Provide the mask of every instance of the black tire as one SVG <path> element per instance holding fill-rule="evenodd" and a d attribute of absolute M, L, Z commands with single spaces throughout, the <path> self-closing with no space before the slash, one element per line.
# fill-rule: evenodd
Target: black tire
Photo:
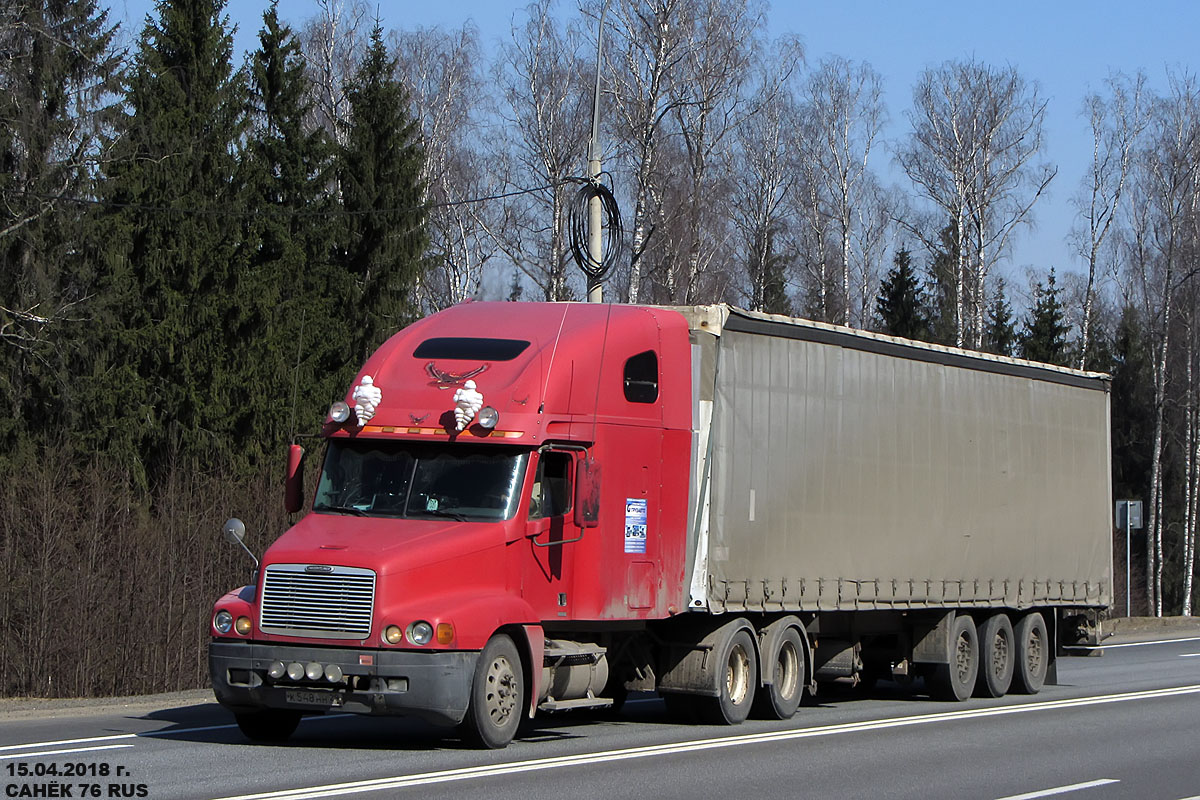
<path fill-rule="evenodd" d="M 301 718 L 301 712 L 276 709 L 263 709 L 258 711 L 235 714 L 236 723 L 244 735 L 252 741 L 269 742 L 277 743 L 287 741 L 296 729 Z"/>
<path fill-rule="evenodd" d="M 771 652 L 762 654 L 766 662 L 770 666 L 772 682 L 761 687 L 754 701 L 753 712 L 756 718 L 786 720 L 794 716 L 802 700 L 804 689 L 805 655 L 801 637 L 795 628 L 789 627 L 775 639 Z"/>
<path fill-rule="evenodd" d="M 753 640 L 749 632 L 744 628 L 738 630 L 723 643 L 718 652 L 714 652 L 717 696 L 700 698 L 707 706 L 705 717 L 712 723 L 734 725 L 742 722 L 749 716 L 758 682 L 757 660 Z"/>
<path fill-rule="evenodd" d="M 978 633 L 971 617 L 964 615 L 957 615 L 951 625 L 950 654 L 951 663 L 934 665 L 928 680 L 930 693 L 937 699 L 955 701 L 963 701 L 971 697 L 975 687 L 979 666 L 979 646 Z"/>
<path fill-rule="evenodd" d="M 1014 633 L 1015 649 L 1015 666 L 1011 691 L 1024 694 L 1035 694 L 1041 690 L 1045 682 L 1051 655 L 1048 631 L 1044 618 L 1039 612 L 1033 612 L 1021 618 L 1015 627 Z"/>
<path fill-rule="evenodd" d="M 470 744 L 488 749 L 503 749 L 513 740 L 526 710 L 526 701 L 523 668 L 518 649 L 510 637 L 504 634 L 497 634 L 490 639 L 481 654 L 475 670 L 467 712 L 461 726 L 462 735 Z"/>
<path fill-rule="evenodd" d="M 1015 646 L 1014 631 L 1007 614 L 999 612 L 988 617 L 979 629 L 980 657 L 980 665 L 974 693 L 976 697 L 987 697 L 996 698 L 1004 696 L 1008 691 L 1012 682 L 1015 662 Z"/>

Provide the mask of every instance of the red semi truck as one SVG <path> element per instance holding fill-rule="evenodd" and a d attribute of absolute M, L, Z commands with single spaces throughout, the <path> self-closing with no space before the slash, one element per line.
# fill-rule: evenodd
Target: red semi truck
<path fill-rule="evenodd" d="M 303 715 L 333 711 L 414 716 L 451 727 L 485 748 L 509 744 L 521 720 L 541 712 L 619 705 L 630 690 L 657 691 L 674 712 L 737 724 L 751 712 L 786 720 L 820 681 L 901 680 L 944 700 L 1034 691 L 1055 678 L 1055 658 L 1065 643 L 1096 637 L 1095 617 L 1112 598 L 1108 377 L 719 306 L 668 308 L 566 303 L 465 303 L 428 317 L 397 333 L 372 356 L 324 423 L 325 457 L 309 512 L 268 548 L 251 584 L 221 597 L 212 610 L 210 668 L 215 693 L 251 739 L 285 740 Z M 299 462 L 293 450 L 288 482 L 288 511 L 300 511 Z M 231 519 L 225 535 L 240 543 L 245 529 Z"/>

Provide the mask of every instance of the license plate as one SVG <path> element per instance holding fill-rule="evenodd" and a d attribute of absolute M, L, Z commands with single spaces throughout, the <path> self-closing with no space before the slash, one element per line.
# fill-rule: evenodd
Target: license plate
<path fill-rule="evenodd" d="M 326 707 L 335 707 L 341 705 L 341 697 L 331 692 L 320 692 L 296 690 L 287 690 L 285 695 L 287 703 Z"/>

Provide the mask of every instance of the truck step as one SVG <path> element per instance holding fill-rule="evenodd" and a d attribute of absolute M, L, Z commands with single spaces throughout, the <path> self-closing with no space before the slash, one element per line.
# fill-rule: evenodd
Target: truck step
<path fill-rule="evenodd" d="M 614 704 L 611 698 L 586 697 L 572 700 L 560 700 L 549 699 L 539 704 L 538 709 L 540 711 L 551 713 L 563 711 L 592 708 L 605 708 L 610 707 Z"/>

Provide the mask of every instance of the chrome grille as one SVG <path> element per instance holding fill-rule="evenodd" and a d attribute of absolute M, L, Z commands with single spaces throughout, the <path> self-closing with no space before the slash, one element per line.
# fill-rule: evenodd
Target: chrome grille
<path fill-rule="evenodd" d="M 362 568 L 313 566 L 328 572 L 310 571 L 306 564 L 274 564 L 265 569 L 260 628 L 268 633 L 321 638 L 366 639 L 370 634 L 375 586 L 375 572 Z"/>

